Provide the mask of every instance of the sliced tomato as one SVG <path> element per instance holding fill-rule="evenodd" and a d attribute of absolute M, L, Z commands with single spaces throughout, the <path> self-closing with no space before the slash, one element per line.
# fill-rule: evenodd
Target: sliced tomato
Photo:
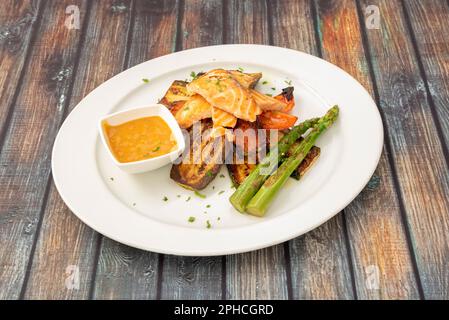
<path fill-rule="evenodd" d="M 258 116 L 258 120 L 261 127 L 265 129 L 287 129 L 293 126 L 296 122 L 298 118 L 297 117 L 281 111 L 265 111 Z"/>
<path fill-rule="evenodd" d="M 295 103 L 293 93 L 294 88 L 293 87 L 290 87 L 282 89 L 282 93 L 274 97 L 276 99 L 286 104 L 286 107 L 282 110 L 280 111 L 286 112 L 290 112 L 293 108 L 295 105 Z"/>

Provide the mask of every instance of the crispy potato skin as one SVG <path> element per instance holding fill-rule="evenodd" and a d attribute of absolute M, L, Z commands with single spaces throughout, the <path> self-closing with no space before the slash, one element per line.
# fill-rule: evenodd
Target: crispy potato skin
<path fill-rule="evenodd" d="M 186 101 L 190 99 L 191 95 L 187 90 L 186 86 L 188 82 L 177 80 L 175 80 L 170 86 L 164 96 L 164 97 L 158 102 L 164 105 L 169 109 L 171 110 L 173 108 L 174 104 L 178 103 L 182 101 Z"/>
<path fill-rule="evenodd" d="M 243 164 L 227 164 L 227 166 L 228 172 L 231 178 L 233 185 L 237 187 L 241 184 L 256 166 L 256 164 L 251 164 L 245 163 Z"/>
<path fill-rule="evenodd" d="M 183 154 L 183 160 L 189 160 L 188 163 L 181 162 L 172 166 L 170 174 L 170 178 L 183 187 L 193 190 L 202 190 L 214 179 L 220 170 L 225 156 L 225 144 L 226 142 L 224 137 L 212 138 L 210 136 L 212 125 L 211 119 L 206 119 L 201 121 L 201 129 L 203 140 L 193 136 L 193 130 L 190 131 L 190 138 L 193 143 L 190 143 L 190 149 Z M 198 159 L 198 163 L 195 162 L 194 159 Z M 199 150 L 195 154 L 195 150 Z"/>

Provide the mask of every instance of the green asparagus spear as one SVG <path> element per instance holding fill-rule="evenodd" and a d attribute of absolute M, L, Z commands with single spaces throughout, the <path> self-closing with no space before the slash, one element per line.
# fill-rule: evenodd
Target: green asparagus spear
<path fill-rule="evenodd" d="M 291 129 L 267 155 L 258 165 L 237 189 L 230 198 L 231 204 L 239 211 L 243 213 L 245 210 L 246 206 L 250 200 L 256 193 L 259 188 L 274 170 L 275 168 L 285 155 L 292 144 L 304 133 L 318 122 L 319 118 L 314 118 L 305 121 Z M 267 174 L 262 174 L 261 171 Z"/>
<path fill-rule="evenodd" d="M 255 195 L 249 202 L 245 210 L 250 214 L 261 217 L 265 215 L 267 209 L 279 191 L 293 172 L 303 160 L 318 138 L 322 133 L 334 123 L 338 116 L 339 110 L 338 106 L 334 106 L 322 117 L 307 136 L 293 151 L 291 156 L 283 162 L 280 166 L 265 182 Z"/>

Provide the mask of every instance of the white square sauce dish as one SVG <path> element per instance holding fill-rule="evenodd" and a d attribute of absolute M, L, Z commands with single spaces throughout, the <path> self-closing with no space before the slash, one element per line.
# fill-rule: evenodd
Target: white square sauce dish
<path fill-rule="evenodd" d="M 112 160 L 119 168 L 128 173 L 141 173 L 157 169 L 174 161 L 185 150 L 185 143 L 182 131 L 176 120 L 169 110 L 164 106 L 160 104 L 146 106 L 130 109 L 108 115 L 100 119 L 99 124 L 100 137 Z"/>

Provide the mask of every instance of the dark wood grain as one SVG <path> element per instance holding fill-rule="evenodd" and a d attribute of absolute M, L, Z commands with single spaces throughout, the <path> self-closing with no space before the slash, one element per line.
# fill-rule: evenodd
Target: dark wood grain
<path fill-rule="evenodd" d="M 225 38 L 224 43 L 238 43 L 265 44 L 269 44 L 270 39 L 267 10 L 267 5 L 265 1 L 249 0 L 245 0 L 241 1 L 237 0 L 224 0 L 225 10 L 225 15 L 226 21 L 224 21 Z"/>
<path fill-rule="evenodd" d="M 84 299 L 88 298 L 93 279 L 93 273 L 96 267 L 97 244 L 100 236 L 76 218 L 63 202 L 52 182 L 49 196 L 49 200 L 44 212 L 41 230 L 40 230 L 29 278 L 24 298 L 59 299 Z M 115 10 L 116 1 L 109 0 L 93 3 L 89 11 L 89 19 L 80 57 L 68 110 L 71 111 L 80 100 L 97 86 L 122 70 L 124 63 L 128 33 L 130 22 L 129 3 L 121 2 L 121 12 Z M 77 268 L 79 279 L 79 288 L 75 289 L 71 286 L 66 286 L 66 281 L 74 270 L 69 268 Z"/>
<path fill-rule="evenodd" d="M 222 295 L 222 266 L 221 257 L 202 257 L 164 256 L 161 283 L 161 290 L 160 297 L 163 299 L 175 298 L 176 299 L 221 299 Z M 223 14 L 222 1 L 216 0 L 186 0 L 182 9 L 182 16 L 180 16 L 180 29 L 178 33 L 177 48 L 180 50 L 222 43 L 222 16 Z"/>
<path fill-rule="evenodd" d="M 351 282 L 351 273 L 344 236 L 342 215 L 338 215 L 320 227 L 303 236 L 289 242 L 288 251 L 291 262 L 292 298 L 297 299 L 346 299 L 353 298 L 353 294 Z M 314 11 L 310 1 L 291 1 L 271 2 L 273 41 L 274 45 L 283 46 L 313 54 L 318 56 L 317 40 L 315 36 L 313 21 Z"/>
<path fill-rule="evenodd" d="M 446 145 L 445 156 L 447 161 L 449 161 L 449 155 L 447 151 L 449 147 L 449 41 L 447 36 L 447 32 L 449 25 L 449 2 L 442 0 L 429 1 L 425 3 L 421 1 L 410 0 L 403 2 L 411 24 L 412 40 L 415 44 L 422 73 L 426 81 L 426 88 L 427 94 L 431 97 L 430 104 L 436 116 L 440 134 Z"/>
<path fill-rule="evenodd" d="M 162 284 L 161 299 L 194 299 L 196 300 L 209 299 L 217 300 L 222 298 L 222 265 L 220 257 L 186 257 L 167 255 L 164 258 L 164 267 L 162 275 Z"/>
<path fill-rule="evenodd" d="M 288 299 L 288 282 L 284 249 L 284 245 L 277 245 L 268 248 L 247 253 L 227 256 L 226 259 L 226 282 L 227 286 L 226 295 L 226 299 Z"/>
<path fill-rule="evenodd" d="M 228 256 L 226 258 L 226 299 L 288 299 L 288 285 L 284 245 L 278 245 L 253 252 Z M 248 43 L 269 44 L 270 40 L 267 10 L 267 6 L 265 1 L 257 1 L 245 0 L 243 1 L 225 1 L 227 21 L 224 21 L 224 27 L 226 31 L 226 42 L 231 43 Z"/>
<path fill-rule="evenodd" d="M 98 266 L 95 279 L 93 298 L 98 299 L 156 299 L 158 294 L 158 278 L 160 274 L 159 265 L 161 255 L 129 247 L 106 238 L 102 242 Z M 130 18 L 134 21 L 131 32 L 131 38 L 127 40 L 130 46 L 125 68 L 132 66 L 153 58 L 172 52 L 175 46 L 177 12 L 178 14 L 178 2 L 174 0 L 166 1 L 162 4 L 158 1 L 151 1 L 137 0 L 134 4 L 134 15 Z"/>
<path fill-rule="evenodd" d="M 93 299 L 130 299 L 134 300 L 149 299 L 155 299 L 157 292 L 156 288 L 158 271 L 158 258 L 156 254 L 139 250 L 124 245 L 107 238 L 103 237 L 101 250 L 94 284 L 95 288 L 93 294 Z"/>
<path fill-rule="evenodd" d="M 447 164 L 444 155 L 442 141 L 439 139 L 424 82 L 416 57 L 402 7 L 400 1 L 362 1 L 362 7 L 368 5 L 378 5 L 382 14 L 380 30 L 366 30 L 367 41 L 371 56 L 376 84 L 380 100 L 380 104 L 388 134 L 387 138 L 391 148 L 391 155 L 400 188 L 400 196 L 403 202 L 408 226 L 425 298 L 436 299 L 447 299 L 449 295 L 449 270 L 448 266 L 449 256 L 449 180 Z"/>
<path fill-rule="evenodd" d="M 400 208 L 387 155 L 387 151 L 384 147 L 383 155 L 370 184 L 345 210 L 345 214 L 354 272 L 358 299 L 408 299 L 419 298 L 419 292 L 416 281 L 413 265 L 401 216 Z M 354 0 L 343 0 L 341 1 L 317 1 L 320 40 L 323 58 L 342 68 L 354 77 L 374 96 L 367 60 L 365 55 L 356 4 Z"/>
<path fill-rule="evenodd" d="M 42 14 L 42 18 L 31 53 L 29 63 L 14 105 L 10 125 L 6 133 L 0 156 L 0 209 L 2 220 L 0 227 L 1 243 L 0 252 L 2 266 L 0 270 L 0 298 L 15 298 L 19 297 L 26 274 L 30 255 L 33 251 L 33 245 L 47 191 L 50 172 L 50 158 L 52 142 L 63 115 L 67 96 L 70 92 L 70 86 L 77 59 L 77 55 L 81 33 L 64 27 L 65 9 L 68 5 L 78 5 L 81 10 L 85 11 L 86 1 L 69 1 L 47 2 Z"/>
<path fill-rule="evenodd" d="M 16 89 L 21 83 L 21 79 L 24 73 L 23 68 L 29 55 L 30 42 L 35 31 L 33 33 L 33 27 L 36 23 L 38 19 L 38 12 L 41 5 L 41 1 L 30 1 L 12 2 L 0 11 L 0 107 L 0 145 L 3 140 L 3 134 L 5 130 L 5 123 L 10 111 L 11 104 L 14 103 Z"/>

